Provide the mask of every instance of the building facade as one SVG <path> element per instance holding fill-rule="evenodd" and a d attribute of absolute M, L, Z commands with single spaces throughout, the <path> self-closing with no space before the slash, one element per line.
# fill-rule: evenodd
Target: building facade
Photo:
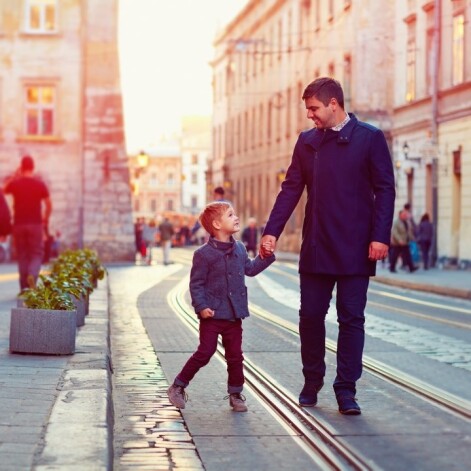
<path fill-rule="evenodd" d="M 181 148 L 182 164 L 182 194 L 181 198 L 182 204 L 181 211 L 190 214 L 198 215 L 204 207 L 206 203 L 206 181 L 207 163 L 210 155 L 211 137 L 211 124 L 209 116 L 188 116 L 183 118 L 182 123 Z"/>
<path fill-rule="evenodd" d="M 299 132 L 313 126 L 307 118 L 301 97 L 306 86 L 318 76 L 334 76 L 343 84 L 347 111 L 355 113 L 359 118 L 382 128 L 389 140 L 392 126 L 393 88 L 392 75 L 384 73 L 393 67 L 392 47 L 394 2 L 386 0 L 339 0 L 333 1 L 309 0 L 263 0 L 250 2 L 216 38 L 213 68 L 214 104 L 212 158 L 208 174 L 211 186 L 224 185 L 243 221 L 252 215 L 262 224 L 268 215 L 285 174 Z M 280 239 L 280 249 L 299 250 L 304 203 L 303 198 Z"/>
<path fill-rule="evenodd" d="M 253 215 L 261 222 L 267 217 L 285 173 L 298 132 L 313 125 L 306 118 L 301 97 L 305 86 L 317 76 L 333 76 L 343 84 L 345 94 L 346 110 L 355 113 L 358 118 L 382 129 L 388 141 L 395 167 L 397 195 L 396 212 L 407 202 L 411 203 L 416 223 L 425 212 L 430 215 L 436 229 L 433 256 L 441 264 L 455 264 L 466 269 L 471 262 L 471 189 L 471 136 L 469 132 L 471 116 L 471 1 L 463 0 L 253 0 L 228 24 L 215 40 L 216 51 L 213 63 L 214 109 L 212 136 L 212 157 L 208 171 L 208 187 L 224 184 L 243 220 Z M 294 250 L 299 248 L 304 201 L 301 201 L 280 239 L 280 248 Z"/>
<path fill-rule="evenodd" d="M 432 217 L 436 231 L 434 254 L 440 264 L 452 264 L 465 268 L 471 266 L 471 153 L 471 40 L 471 2 L 464 0 L 397 0 L 395 16 L 395 85 L 393 138 L 398 190 L 397 207 L 401 207 L 406 201 L 411 202 L 416 221 L 426 212 Z"/>
<path fill-rule="evenodd" d="M 141 152 L 145 155 L 145 163 L 139 155 L 131 156 L 129 164 L 133 173 L 132 187 L 133 191 L 133 213 L 135 218 L 142 217 L 148 220 L 158 221 L 162 216 L 181 211 L 182 177 L 182 161 L 179 141 L 167 142 Z"/>
<path fill-rule="evenodd" d="M 0 180 L 4 179 L 16 170 L 22 156 L 29 153 L 35 159 L 37 171 L 49 185 L 53 206 L 49 230 L 61 233 L 62 247 L 95 247 L 103 261 L 134 258 L 134 248 L 130 188 L 125 146 L 117 48 L 117 0 L 72 0 L 65 2 L 54 0 L 1 0 L 0 5 L 0 56 L 2 65 L 0 69 Z"/>

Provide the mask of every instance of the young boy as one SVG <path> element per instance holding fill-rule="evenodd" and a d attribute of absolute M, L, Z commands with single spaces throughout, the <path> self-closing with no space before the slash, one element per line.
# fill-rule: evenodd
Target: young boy
<path fill-rule="evenodd" d="M 258 256 L 251 261 L 243 243 L 234 239 L 232 235 L 240 230 L 239 220 L 230 203 L 223 201 L 217 201 L 207 205 L 200 217 L 201 224 L 210 235 L 209 241 L 195 251 L 190 277 L 190 291 L 193 307 L 200 320 L 199 336 L 200 342 L 196 351 L 189 359 L 168 390 L 169 401 L 177 408 L 184 409 L 187 398 L 185 389 L 199 370 L 209 362 L 217 348 L 218 335 L 221 335 L 225 351 L 225 358 L 227 363 L 229 404 L 235 412 L 247 412 L 245 398 L 241 393 L 244 385 L 242 342 L 242 319 L 249 316 L 247 294 L 244 275 L 255 276 L 269 266 L 275 259 L 275 255 L 262 259 Z"/>

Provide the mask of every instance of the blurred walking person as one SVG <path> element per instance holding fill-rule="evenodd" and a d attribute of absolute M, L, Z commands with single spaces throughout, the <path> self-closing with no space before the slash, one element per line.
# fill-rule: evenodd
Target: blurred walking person
<path fill-rule="evenodd" d="M 392 227 L 391 238 L 390 272 L 395 273 L 396 271 L 396 264 L 399 256 L 401 257 L 406 267 L 408 267 L 410 272 L 412 273 L 417 270 L 418 267 L 414 265 L 410 250 L 410 242 L 414 240 L 414 236 L 412 224 L 410 222 L 409 212 L 403 208 L 399 213 L 399 217 L 394 222 Z"/>
<path fill-rule="evenodd" d="M 421 218 L 417 231 L 418 235 L 418 242 L 421 251 L 423 263 L 423 268 L 428 271 L 429 265 L 429 254 L 433 238 L 433 225 L 430 221 L 429 213 L 424 213 Z"/>
<path fill-rule="evenodd" d="M 256 225 L 256 219 L 252 217 L 248 219 L 248 225 L 244 229 L 242 233 L 242 240 L 250 256 L 255 257 L 257 252 L 258 236 L 258 229 Z"/>
<path fill-rule="evenodd" d="M 164 218 L 164 220 L 159 226 L 160 235 L 160 239 L 163 251 L 163 262 L 165 266 L 171 263 L 170 258 L 170 251 L 172 244 L 172 238 L 175 232 L 172 224 L 168 218 Z"/>
<path fill-rule="evenodd" d="M 158 233 L 158 229 L 154 220 L 149 220 L 149 222 L 144 222 L 142 228 L 142 240 L 145 245 L 145 254 L 143 251 L 144 259 L 144 263 L 151 266 L 153 257 L 153 248 L 155 247 L 157 234 Z"/>
<path fill-rule="evenodd" d="M 40 272 L 44 252 L 43 235 L 48 232 L 48 224 L 52 209 L 52 205 L 48 188 L 44 182 L 34 172 L 35 165 L 32 157 L 27 155 L 22 158 L 20 166 L 13 176 L 8 179 L 4 187 L 4 192 L 13 196 L 14 209 L 13 232 L 18 262 L 20 287 L 21 291 L 35 286 Z"/>

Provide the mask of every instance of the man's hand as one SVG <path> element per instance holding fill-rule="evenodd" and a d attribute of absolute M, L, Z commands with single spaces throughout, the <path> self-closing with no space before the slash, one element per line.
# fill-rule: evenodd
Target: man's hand
<path fill-rule="evenodd" d="M 369 248 L 369 259 L 373 261 L 383 260 L 387 258 L 389 246 L 385 244 L 378 242 L 374 241 L 370 243 Z"/>
<path fill-rule="evenodd" d="M 214 317 L 214 310 L 213 310 L 209 308 L 205 308 L 204 310 L 200 311 L 199 315 L 200 313 L 201 318 L 205 319 L 209 318 Z"/>
<path fill-rule="evenodd" d="M 275 251 L 276 245 L 276 239 L 274 236 L 270 235 L 264 235 L 261 240 L 260 246 L 259 249 L 259 254 L 260 258 L 264 259 L 266 257 L 270 257 L 273 253 Z"/>

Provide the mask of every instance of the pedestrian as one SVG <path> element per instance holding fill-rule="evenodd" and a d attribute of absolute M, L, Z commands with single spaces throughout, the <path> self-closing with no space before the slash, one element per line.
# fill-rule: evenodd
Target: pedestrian
<path fill-rule="evenodd" d="M 216 201 L 226 201 L 225 198 L 225 191 L 223 187 L 221 186 L 217 186 L 219 187 L 215 187 L 213 191 L 213 200 Z"/>
<path fill-rule="evenodd" d="M 244 275 L 255 276 L 269 266 L 276 259 L 272 252 L 263 260 L 258 256 L 254 259 L 250 259 L 242 242 L 234 240 L 233 235 L 240 230 L 239 219 L 229 203 L 221 201 L 207 204 L 200 217 L 201 224 L 210 235 L 209 240 L 194 252 L 190 278 L 190 291 L 193 307 L 199 319 L 199 345 L 195 353 L 191 356 L 168 389 L 168 395 L 171 402 L 176 408 L 184 409 L 187 398 L 185 389 L 199 370 L 207 364 L 216 351 L 218 336 L 221 335 L 225 351 L 228 375 L 227 389 L 230 405 L 235 412 L 244 412 L 248 409 L 242 394 L 244 381 L 242 343 L 242 320 L 249 315 Z"/>
<path fill-rule="evenodd" d="M 163 221 L 159 226 L 160 238 L 161 244 L 163 251 L 163 262 L 165 266 L 171 263 L 170 258 L 170 251 L 172 244 L 172 238 L 175 232 L 172 224 L 166 216 Z"/>
<path fill-rule="evenodd" d="M 302 243 L 299 262 L 301 303 L 299 326 L 304 386 L 299 396 L 299 405 L 304 406 L 316 406 L 318 391 L 323 387 L 325 372 L 325 319 L 334 288 L 336 284 L 336 303 L 339 328 L 337 347 L 337 372 L 333 387 L 341 414 L 358 415 L 361 411 L 356 399 L 356 383 L 361 376 L 364 339 L 364 312 L 370 275 L 375 275 L 377 261 L 386 258 L 394 209 L 395 192 L 394 175 L 389 149 L 383 132 L 372 125 L 359 121 L 355 115 L 345 111 L 343 91 L 339 82 L 331 78 L 318 78 L 307 86 L 303 95 L 308 118 L 314 121 L 315 127 L 299 135 L 288 170 L 265 227 L 259 252 L 262 257 L 270 254 L 266 247 L 273 249 L 305 188 L 307 193 Z"/>
<path fill-rule="evenodd" d="M 5 194 L 12 194 L 14 207 L 13 236 L 15 243 L 18 262 L 20 290 L 35 287 L 40 270 L 44 252 L 43 239 L 44 233 L 48 232 L 48 223 L 52 209 L 52 205 L 48 188 L 44 182 L 34 172 L 35 165 L 32 157 L 27 155 L 22 158 L 20 166 L 13 176 L 8 179 L 4 187 Z"/>
<path fill-rule="evenodd" d="M 421 218 L 420 222 L 418 226 L 418 242 L 422 254 L 423 266 L 424 270 L 428 270 L 429 266 L 429 254 L 433 238 L 433 225 L 430 221 L 429 213 L 424 213 Z"/>
<path fill-rule="evenodd" d="M 247 251 L 251 256 L 255 257 L 257 252 L 258 238 L 258 230 L 256 226 L 256 219 L 252 217 L 248 219 L 248 225 L 244 229 L 242 233 L 242 241 L 246 247 Z"/>
<path fill-rule="evenodd" d="M 419 260 L 419 252 L 416 240 L 417 237 L 418 227 L 414 220 L 412 210 L 412 206 L 410 202 L 406 202 L 403 207 L 404 210 L 407 211 L 408 216 L 407 218 L 407 222 L 412 228 L 412 232 L 413 238 L 409 242 L 409 249 L 412 261 L 415 265 Z M 407 270 L 408 266 L 405 260 L 401 256 L 401 270 Z"/>
<path fill-rule="evenodd" d="M 190 236 L 191 232 L 187 221 L 185 221 L 180 229 L 180 232 L 181 242 L 183 246 L 189 246 L 190 244 Z"/>
<path fill-rule="evenodd" d="M 402 209 L 399 213 L 399 217 L 394 222 L 392 227 L 391 238 L 390 272 L 396 273 L 396 261 L 400 255 L 406 267 L 408 267 L 410 272 L 412 273 L 417 270 L 418 267 L 414 265 L 410 250 L 410 242 L 414 240 L 413 228 L 410 222 L 409 212 L 405 209 Z"/>
<path fill-rule="evenodd" d="M 134 225 L 135 241 L 135 248 L 136 254 L 141 254 L 142 256 L 143 240 L 143 230 L 144 222 L 143 218 L 136 218 Z"/>
<path fill-rule="evenodd" d="M 154 220 L 151 219 L 146 223 L 144 219 L 142 230 L 142 239 L 145 245 L 145 251 L 146 252 L 142 251 L 145 265 L 151 265 L 153 256 L 153 249 L 156 243 L 157 233 L 158 235 L 158 229 Z"/>
<path fill-rule="evenodd" d="M 11 215 L 9 207 L 5 197 L 2 191 L 0 191 L 0 243 L 7 239 L 6 238 L 11 232 L 12 228 L 11 219 Z"/>

